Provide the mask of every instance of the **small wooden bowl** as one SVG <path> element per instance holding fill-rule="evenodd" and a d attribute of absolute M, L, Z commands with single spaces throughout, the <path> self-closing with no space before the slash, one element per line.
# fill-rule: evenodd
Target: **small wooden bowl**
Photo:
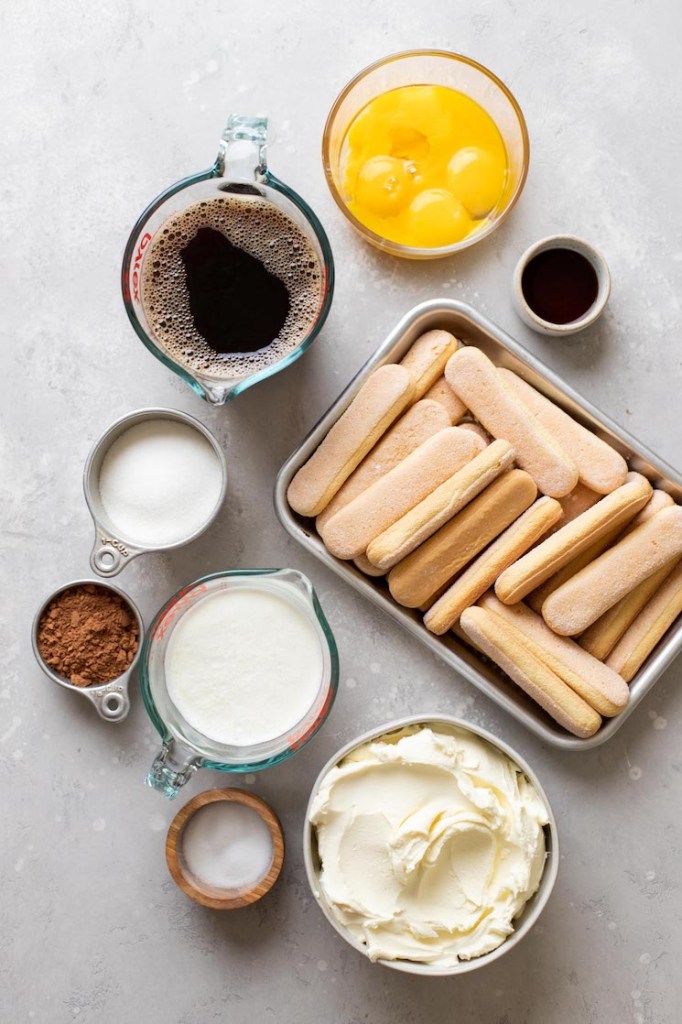
<path fill-rule="evenodd" d="M 170 824 L 166 840 L 166 859 L 171 876 L 175 882 L 191 899 L 205 907 L 217 910 L 232 910 L 247 906 L 261 899 L 274 885 L 281 871 L 284 855 L 284 837 L 280 821 L 270 806 L 259 797 L 240 789 L 226 788 L 204 791 L 193 798 L 181 808 Z M 221 801 L 239 803 L 255 811 L 268 826 L 273 844 L 273 860 L 268 874 L 250 890 L 233 890 L 214 887 L 201 882 L 187 870 L 182 849 L 183 832 L 188 822 L 199 809 L 208 804 Z"/>

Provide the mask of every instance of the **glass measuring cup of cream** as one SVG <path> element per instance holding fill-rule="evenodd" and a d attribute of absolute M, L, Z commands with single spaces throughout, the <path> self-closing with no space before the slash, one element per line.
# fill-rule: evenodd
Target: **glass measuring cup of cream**
<path fill-rule="evenodd" d="M 148 784 L 171 799 L 197 768 L 206 767 L 228 772 L 254 772 L 289 758 L 315 734 L 330 711 L 338 685 L 338 656 L 335 642 L 312 585 L 304 575 L 292 569 L 233 570 L 206 576 L 176 593 L 157 614 L 142 648 L 139 677 L 145 706 L 164 743 L 147 777 Z"/>
<path fill-rule="evenodd" d="M 266 165 L 267 118 L 230 115 L 213 166 L 175 183 L 154 199 L 136 222 L 125 249 L 121 279 L 124 305 L 130 321 L 140 340 L 154 355 L 211 404 L 220 405 L 297 360 L 321 330 L 331 305 L 334 275 L 333 257 L 326 233 L 314 212 L 298 194 L 272 174 Z"/>

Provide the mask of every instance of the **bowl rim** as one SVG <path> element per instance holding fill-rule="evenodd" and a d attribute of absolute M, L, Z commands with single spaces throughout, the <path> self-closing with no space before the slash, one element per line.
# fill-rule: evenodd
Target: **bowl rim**
<path fill-rule="evenodd" d="M 314 863 L 312 847 L 313 827 L 310 821 L 310 811 L 321 784 L 328 772 L 353 750 L 364 743 L 412 725 L 430 726 L 439 724 L 462 729 L 480 737 L 505 754 L 521 769 L 536 789 L 547 810 L 548 822 L 544 829 L 549 840 L 545 864 L 538 888 L 522 910 L 523 919 L 519 926 L 494 950 L 475 958 L 460 961 L 455 965 L 445 967 L 413 961 L 379 959 L 371 962 L 405 973 L 430 977 L 448 977 L 470 972 L 493 962 L 515 947 L 533 927 L 548 902 L 557 878 L 559 862 L 559 847 L 557 823 L 548 797 L 535 773 L 525 760 L 506 742 L 485 729 L 462 718 L 445 714 L 427 713 L 401 717 L 367 731 L 347 743 L 328 760 L 319 773 L 313 784 L 305 812 L 303 831 L 303 853 L 307 881 L 316 903 L 332 927 L 347 943 L 368 960 L 366 947 L 351 935 L 335 918 L 328 907 L 319 885 L 319 873 Z"/>
<path fill-rule="evenodd" d="M 328 113 L 322 135 L 322 159 L 324 175 L 333 200 L 356 231 L 374 246 L 393 255 L 422 259 L 445 257 L 478 243 L 491 234 L 509 215 L 520 197 L 527 179 L 530 161 L 530 140 L 526 120 L 520 105 L 507 85 L 493 72 L 483 64 L 463 54 L 444 49 L 426 47 L 394 52 L 367 65 L 354 75 L 339 92 Z M 379 68 L 406 58 L 413 57 L 435 57 L 444 58 L 468 65 L 483 74 L 498 87 L 508 100 L 517 118 L 522 139 L 523 155 L 521 173 L 513 193 L 499 216 L 484 228 L 451 245 L 436 247 L 420 247 L 406 246 L 385 238 L 364 225 L 350 210 L 336 187 L 329 157 L 329 142 L 334 121 L 343 102 L 354 87 L 368 75 Z"/>

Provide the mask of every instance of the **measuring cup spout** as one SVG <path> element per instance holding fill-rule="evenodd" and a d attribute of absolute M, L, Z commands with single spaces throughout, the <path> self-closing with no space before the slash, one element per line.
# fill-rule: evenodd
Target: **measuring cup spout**
<path fill-rule="evenodd" d="M 236 386 L 239 380 L 230 381 L 212 382 L 205 379 L 197 377 L 196 381 L 201 391 L 202 396 L 210 405 L 217 406 L 221 406 L 234 396 Z"/>
<path fill-rule="evenodd" d="M 179 789 L 187 783 L 192 775 L 203 764 L 195 751 L 171 739 L 171 741 L 165 743 L 157 755 L 146 778 L 147 785 L 161 793 L 169 799 L 174 799 L 177 795 Z"/>

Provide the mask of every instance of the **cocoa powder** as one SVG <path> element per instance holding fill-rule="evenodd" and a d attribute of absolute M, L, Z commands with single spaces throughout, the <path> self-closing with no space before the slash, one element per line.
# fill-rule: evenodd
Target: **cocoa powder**
<path fill-rule="evenodd" d="M 82 584 L 61 592 L 49 605 L 41 617 L 38 629 L 38 649 L 43 659 L 50 668 L 76 686 L 87 686 L 106 683 L 120 676 L 132 662 L 139 644 L 137 619 L 127 603 L 117 594 L 104 587 L 93 584 Z"/>

